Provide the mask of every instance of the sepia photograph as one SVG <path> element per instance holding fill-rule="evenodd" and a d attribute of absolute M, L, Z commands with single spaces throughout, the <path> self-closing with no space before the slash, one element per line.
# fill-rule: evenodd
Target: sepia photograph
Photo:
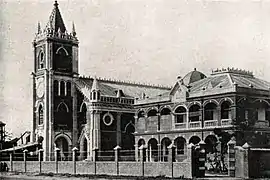
<path fill-rule="evenodd" d="M 29 180 L 33 179 L 51 180 L 72 179 L 76 180 L 97 179 L 102 180 L 109 179 L 146 180 L 181 179 L 233 180 L 270 178 L 270 0 L 71 0 L 0 0 L 0 180 Z"/>

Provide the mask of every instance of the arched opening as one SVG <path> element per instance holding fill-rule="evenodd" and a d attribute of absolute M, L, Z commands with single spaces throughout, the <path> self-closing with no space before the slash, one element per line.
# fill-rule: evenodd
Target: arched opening
<path fill-rule="evenodd" d="M 170 115 L 171 114 L 171 110 L 168 108 L 163 108 L 161 111 L 161 116 L 166 115 Z"/>
<path fill-rule="evenodd" d="M 43 107 L 41 104 L 38 109 L 38 123 L 39 125 L 43 124 L 43 119 L 44 121 L 43 116 L 44 116 L 43 111 Z"/>
<path fill-rule="evenodd" d="M 185 138 L 181 137 L 177 137 L 174 141 L 174 145 L 176 146 L 176 154 L 178 155 L 182 155 L 186 153 L 186 142 Z"/>
<path fill-rule="evenodd" d="M 79 119 L 78 123 L 80 131 L 82 130 L 82 129 L 85 125 L 86 123 L 87 125 L 87 108 L 85 103 L 84 102 L 81 106 L 80 111 L 78 114 L 78 121 Z"/>
<path fill-rule="evenodd" d="M 158 143 L 156 139 L 155 138 L 151 138 L 148 142 L 148 149 L 150 161 L 152 162 L 156 161 L 154 162 L 158 161 L 158 145 L 157 145 Z"/>
<path fill-rule="evenodd" d="M 205 117 L 204 115 L 205 120 L 215 120 L 219 119 L 217 117 L 218 112 L 217 114 L 217 105 L 213 103 L 209 103 L 205 105 L 204 109 Z"/>
<path fill-rule="evenodd" d="M 192 105 L 189 109 L 189 121 L 191 122 L 195 122 L 200 121 L 201 112 L 200 110 L 200 106 L 196 104 Z"/>
<path fill-rule="evenodd" d="M 158 125 L 157 121 L 158 122 L 157 110 L 156 109 L 152 109 L 147 113 L 148 117 L 146 122 L 146 126 L 145 130 L 150 132 L 154 132 L 158 130 L 159 123 Z"/>
<path fill-rule="evenodd" d="M 63 96 L 65 95 L 65 83 L 66 82 L 62 81 L 60 83 L 60 95 Z"/>
<path fill-rule="evenodd" d="M 201 140 L 198 136 L 192 136 L 189 140 L 189 145 L 191 143 L 195 145 L 199 143 Z"/>
<path fill-rule="evenodd" d="M 54 80 L 54 95 L 57 96 L 59 95 L 59 82 L 56 80 Z"/>
<path fill-rule="evenodd" d="M 187 117 L 187 113 L 186 108 L 185 108 L 181 106 L 180 106 L 176 108 L 175 111 L 175 123 L 186 123 Z"/>
<path fill-rule="evenodd" d="M 164 161 L 168 161 L 168 156 L 169 154 L 168 147 L 171 143 L 171 140 L 168 138 L 166 137 L 162 139 L 161 144 L 161 151 L 162 149 L 161 154 L 161 160 Z"/>
<path fill-rule="evenodd" d="M 88 139 L 84 138 L 83 147 L 83 159 L 87 159 L 87 153 L 88 155 L 87 148 L 87 143 L 88 145 L 87 140 Z"/>
<path fill-rule="evenodd" d="M 60 159 L 58 160 L 66 161 L 71 159 L 69 152 L 69 145 L 67 139 L 64 137 L 58 137 L 55 141 L 56 147 L 60 149 Z"/>
<path fill-rule="evenodd" d="M 131 122 L 127 124 L 125 128 L 123 133 L 122 134 L 122 149 L 129 150 L 134 150 L 135 138 L 133 134 L 135 132 L 135 128 L 133 122 L 132 124 Z"/>
<path fill-rule="evenodd" d="M 224 101 L 221 105 L 221 119 L 231 119 L 231 103 L 227 101 Z"/>
<path fill-rule="evenodd" d="M 138 144 L 138 148 L 142 146 L 140 145 L 145 145 L 145 140 L 143 139 L 139 139 Z"/>
<path fill-rule="evenodd" d="M 148 112 L 148 117 L 158 116 L 157 115 L 157 110 L 153 109 Z"/>

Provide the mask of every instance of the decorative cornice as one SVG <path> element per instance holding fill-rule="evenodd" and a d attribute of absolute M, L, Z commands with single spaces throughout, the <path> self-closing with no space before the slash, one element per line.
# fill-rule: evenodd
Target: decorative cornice
<path fill-rule="evenodd" d="M 220 69 L 212 70 L 212 74 L 211 75 L 226 73 L 230 73 L 242 75 L 253 77 L 253 75 L 254 77 L 253 72 L 241 69 L 235 68 L 237 69 L 233 68 L 231 68 L 227 67 L 229 68 L 224 68 Z"/>

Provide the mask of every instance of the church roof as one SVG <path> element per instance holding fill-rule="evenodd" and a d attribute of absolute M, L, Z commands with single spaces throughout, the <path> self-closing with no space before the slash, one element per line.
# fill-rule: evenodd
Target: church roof
<path fill-rule="evenodd" d="M 55 0 L 54 7 L 51 14 L 49 18 L 49 20 L 46 26 L 45 30 L 49 29 L 55 31 L 53 32 L 58 32 L 59 30 L 63 33 L 67 32 L 66 31 L 66 28 L 60 12 L 60 10 L 59 10 L 57 1 L 56 2 Z"/>
<path fill-rule="evenodd" d="M 105 79 L 97 79 L 98 83 L 98 85 L 101 95 L 105 96 L 109 96 L 116 97 L 119 92 L 120 89 L 123 97 L 138 98 L 140 98 L 142 93 L 146 93 L 146 96 L 152 97 L 156 96 L 160 94 L 163 94 L 170 91 L 170 87 L 165 87 L 150 85 L 139 84 L 120 81 L 109 80 Z M 77 87 L 80 89 L 85 89 L 88 91 L 84 93 L 86 93 L 90 94 L 90 90 L 92 89 L 94 78 L 80 78 L 76 80 Z"/>

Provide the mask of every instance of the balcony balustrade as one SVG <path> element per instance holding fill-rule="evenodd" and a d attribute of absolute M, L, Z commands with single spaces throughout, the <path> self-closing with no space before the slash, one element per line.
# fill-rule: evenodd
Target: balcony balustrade
<path fill-rule="evenodd" d="M 204 122 L 204 126 L 205 128 L 214 127 L 218 126 L 218 121 L 216 120 L 205 120 Z"/>
<path fill-rule="evenodd" d="M 201 121 L 197 121 L 193 122 L 190 122 L 189 124 L 189 128 L 201 128 Z"/>
<path fill-rule="evenodd" d="M 222 119 L 221 122 L 221 126 L 231 126 L 232 124 L 232 120 L 230 119 Z"/>

